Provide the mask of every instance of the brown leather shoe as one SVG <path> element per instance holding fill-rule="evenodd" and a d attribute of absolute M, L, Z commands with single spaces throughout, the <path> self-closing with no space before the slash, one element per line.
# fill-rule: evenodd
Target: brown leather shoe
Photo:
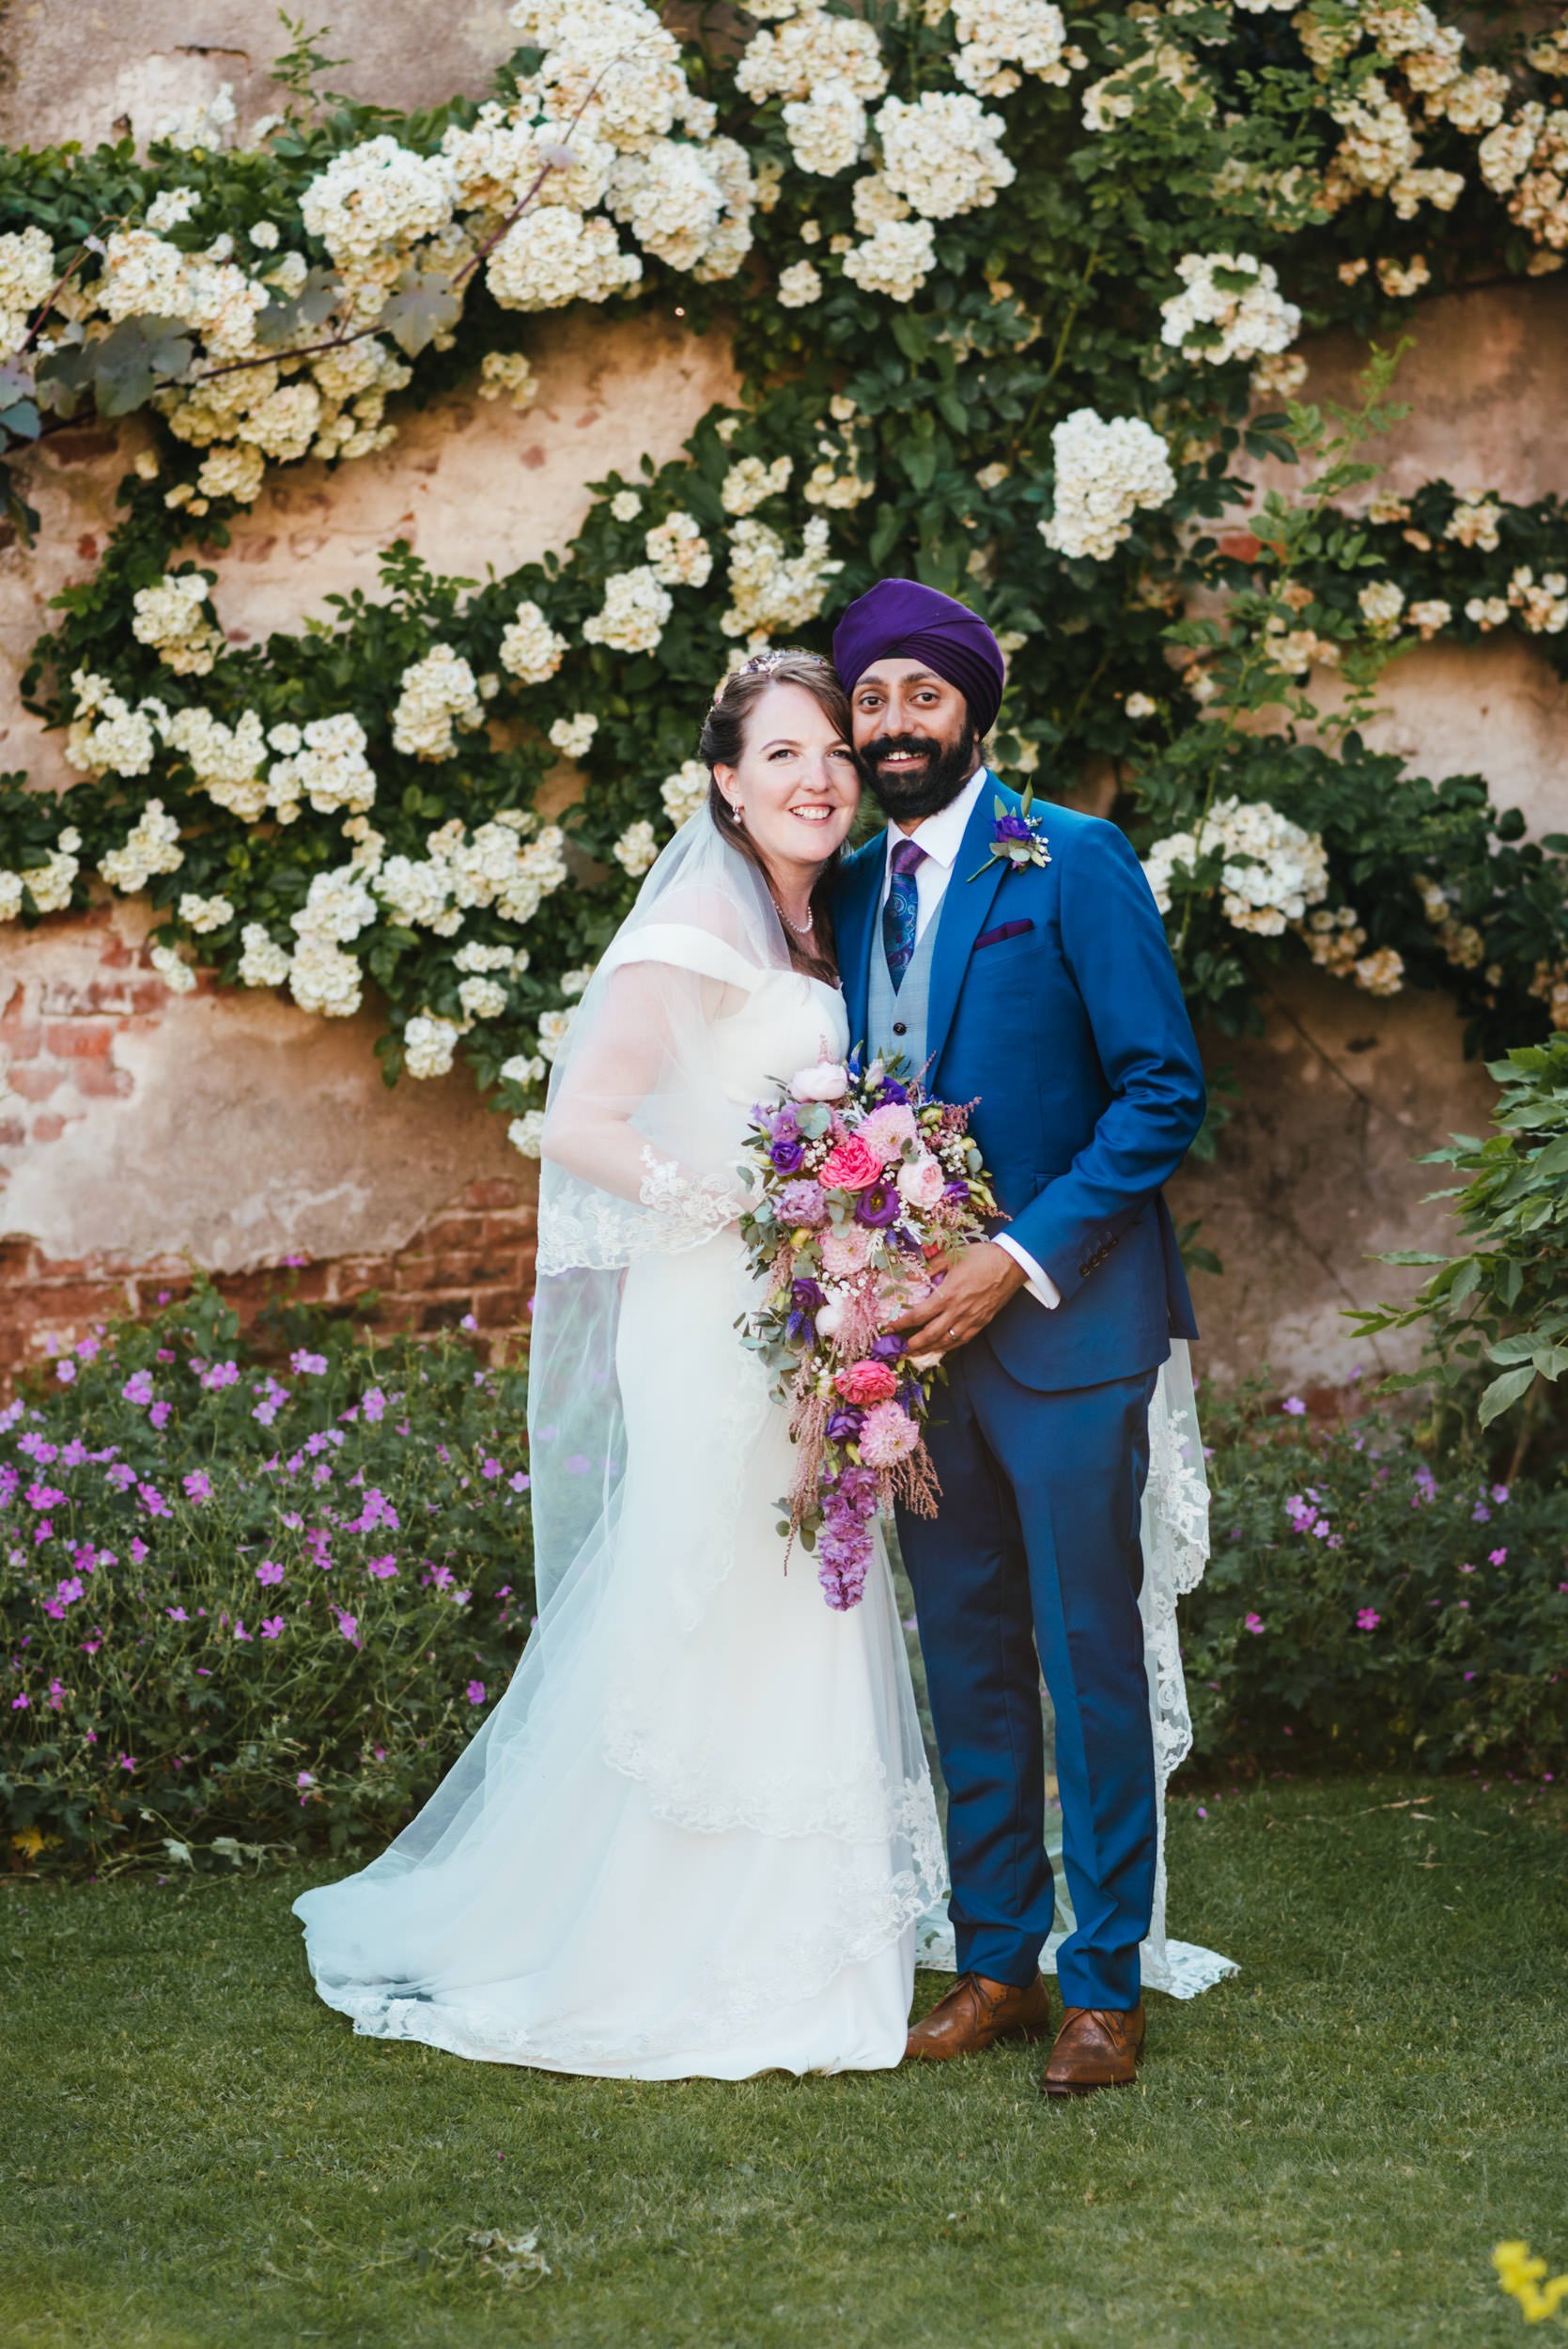
<path fill-rule="evenodd" d="M 1048 1995 L 1043 1979 L 1038 1974 L 1029 1985 L 1016 1986 L 973 1973 L 959 1974 L 952 1988 L 908 2033 L 905 2060 L 943 2061 L 984 2049 L 1005 2038 L 1036 2042 L 1048 2036 L 1051 2029 Z"/>
<path fill-rule="evenodd" d="M 1132 2084 L 1145 2036 L 1145 2014 L 1141 2002 L 1131 2011 L 1092 2010 L 1071 2006 L 1063 2008 L 1063 2020 L 1040 2083 L 1047 2095 L 1063 2097 L 1086 2094 L 1101 2088 Z"/>

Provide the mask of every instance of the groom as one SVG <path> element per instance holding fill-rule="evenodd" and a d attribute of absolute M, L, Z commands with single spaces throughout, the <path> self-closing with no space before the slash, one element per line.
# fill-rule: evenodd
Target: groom
<path fill-rule="evenodd" d="M 902 1053 L 938 1097 L 975 1104 L 970 1126 L 1008 1219 L 992 1240 L 970 1248 L 927 1299 L 894 1323 L 916 1351 L 946 1355 L 927 1438 L 942 1493 L 939 1520 L 899 1512 L 949 1804 L 949 1853 L 958 1981 L 908 2038 L 910 2058 L 947 2059 L 1012 2036 L 1048 2037 L 1050 2008 L 1038 1963 L 1054 1916 L 1053 1878 L 1045 1845 L 1040 1671 L 1053 1701 L 1065 1872 L 1076 1921 L 1056 1961 L 1065 2011 L 1041 2086 L 1063 2096 L 1131 2081 L 1144 2035 L 1139 1950 L 1152 1920 L 1158 1805 L 1141 1615 L 1140 1500 L 1148 1464 L 1147 1408 L 1172 1334 L 1197 1335 L 1162 1184 L 1176 1171 L 1205 1113 L 1204 1079 L 1161 920 L 1133 848 L 1113 824 L 1045 802 L 1024 863 L 993 859 L 999 797 L 1022 845 L 1022 802 L 986 769 L 981 745 L 1000 708 L 1006 664 L 991 630 L 963 604 L 911 581 L 885 580 L 849 607 L 834 634 L 833 658 L 851 700 L 855 752 L 889 823 L 843 867 L 834 911 L 851 1034 L 887 1056 Z"/>

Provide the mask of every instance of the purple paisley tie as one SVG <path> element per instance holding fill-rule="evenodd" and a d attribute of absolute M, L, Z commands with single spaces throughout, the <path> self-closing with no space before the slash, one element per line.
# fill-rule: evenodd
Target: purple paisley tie
<path fill-rule="evenodd" d="M 917 869 L 925 860 L 925 851 L 912 839 L 905 838 L 893 850 L 891 885 L 882 914 L 883 945 L 894 992 L 899 989 L 916 944 L 918 914 Z"/>

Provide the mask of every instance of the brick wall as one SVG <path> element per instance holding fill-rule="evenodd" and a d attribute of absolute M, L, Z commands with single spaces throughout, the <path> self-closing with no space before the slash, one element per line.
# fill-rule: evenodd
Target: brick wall
<path fill-rule="evenodd" d="M 248 1323 L 268 1300 L 286 1292 L 303 1301 L 349 1309 L 368 1291 L 378 1292 L 377 1301 L 360 1316 L 378 1330 L 427 1331 L 460 1325 L 469 1315 L 494 1350 L 527 1325 L 527 1300 L 532 1293 L 536 1217 L 519 1184 L 480 1177 L 397 1253 L 380 1257 L 349 1256 L 215 1275 L 216 1287 Z M 27 1239 L 0 1240 L 0 1388 L 8 1392 L 18 1371 L 84 1336 L 96 1324 L 126 1310 L 144 1315 L 191 1286 L 192 1268 L 183 1256 L 136 1260 L 106 1254 L 76 1260 L 50 1258 Z"/>
<path fill-rule="evenodd" d="M 144 947 L 118 934 L 107 911 L 76 923 L 85 953 L 70 969 L 22 977 L 0 965 L 0 1232 L 8 1229 L 5 1194 L 12 1167 L 48 1152 L 70 1127 L 135 1090 L 129 1047 L 163 1026 L 171 1001 Z M 278 1293 L 348 1311 L 368 1290 L 379 1296 L 365 1316 L 380 1330 L 432 1330 L 472 1318 L 478 1331 L 496 1346 L 525 1327 L 533 1280 L 536 1215 L 521 1166 L 515 1176 L 489 1172 L 468 1180 L 397 1248 L 308 1258 L 299 1256 L 214 1275 L 217 1286 L 247 1321 Z M 124 1310 L 144 1314 L 190 1286 L 193 1264 L 180 1253 L 100 1252 L 75 1258 L 53 1254 L 24 1230 L 0 1239 L 0 1388 L 8 1388 L 20 1369 L 87 1333 L 94 1324 Z"/>

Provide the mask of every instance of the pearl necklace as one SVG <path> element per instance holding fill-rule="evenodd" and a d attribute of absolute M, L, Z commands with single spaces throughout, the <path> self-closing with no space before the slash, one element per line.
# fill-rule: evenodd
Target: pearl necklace
<path fill-rule="evenodd" d="M 809 911 L 805 924 L 798 924 L 789 916 L 775 896 L 773 901 L 781 918 L 796 935 L 803 937 L 811 934 L 815 926 L 815 910 Z"/>

